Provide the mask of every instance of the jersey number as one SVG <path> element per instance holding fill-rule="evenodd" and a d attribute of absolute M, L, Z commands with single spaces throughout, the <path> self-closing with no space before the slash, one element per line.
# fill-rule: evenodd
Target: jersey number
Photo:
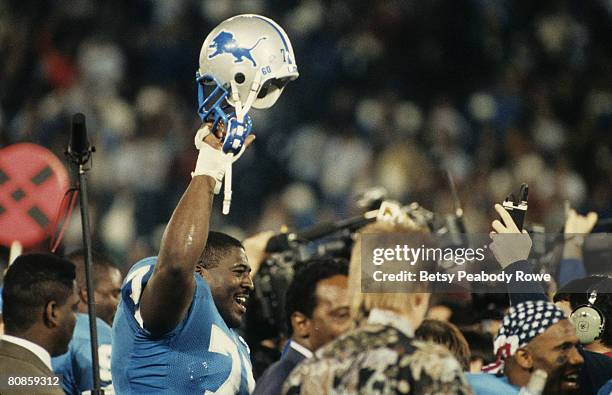
<path fill-rule="evenodd" d="M 105 344 L 99 346 L 98 350 L 100 374 L 100 380 L 108 382 L 112 381 L 111 370 L 111 354 L 112 346 L 109 344 Z"/>
<path fill-rule="evenodd" d="M 214 392 L 206 391 L 204 395 L 209 395 L 213 394 L 218 395 L 233 394 L 237 393 L 240 387 L 241 373 L 241 363 L 239 353 L 236 345 L 232 339 L 220 328 L 213 324 L 211 330 L 209 351 L 225 355 L 231 357 L 232 363 L 231 371 L 228 377 L 222 385 Z"/>

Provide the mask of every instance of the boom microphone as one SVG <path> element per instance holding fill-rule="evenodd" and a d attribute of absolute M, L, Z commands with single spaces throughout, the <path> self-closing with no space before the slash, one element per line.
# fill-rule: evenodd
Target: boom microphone
<path fill-rule="evenodd" d="M 378 210 L 371 210 L 361 215 L 336 222 L 317 225 L 300 232 L 281 233 L 270 238 L 266 247 L 265 251 L 269 253 L 285 251 L 289 249 L 296 243 L 313 241 L 345 229 L 354 230 L 376 220 Z"/>

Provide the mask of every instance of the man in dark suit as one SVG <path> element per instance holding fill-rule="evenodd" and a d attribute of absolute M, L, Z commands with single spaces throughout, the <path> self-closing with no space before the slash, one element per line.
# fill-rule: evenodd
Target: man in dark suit
<path fill-rule="evenodd" d="M 1 395 L 22 394 L 58 395 L 63 394 L 58 377 L 54 376 L 51 367 L 51 357 L 60 355 L 66 352 L 76 321 L 76 314 L 79 298 L 76 290 L 74 265 L 68 261 L 49 254 L 29 254 L 18 257 L 7 271 L 2 292 L 3 303 L 2 310 L 5 327 L 5 333 L 0 340 L 0 369 L 1 375 L 0 390 Z"/>
<path fill-rule="evenodd" d="M 311 357 L 314 351 L 347 331 L 351 325 L 347 293 L 348 262 L 344 260 L 328 259 L 310 261 L 297 270 L 293 279 L 287 291 L 286 300 L 286 315 L 288 331 L 291 338 L 286 350 L 280 360 L 270 366 L 257 382 L 253 395 L 272 395 L 279 394 L 286 379 L 296 366 L 303 360 Z"/>

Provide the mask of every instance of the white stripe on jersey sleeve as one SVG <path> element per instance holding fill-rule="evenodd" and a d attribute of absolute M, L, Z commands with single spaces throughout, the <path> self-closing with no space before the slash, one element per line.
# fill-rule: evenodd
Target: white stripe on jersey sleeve
<path fill-rule="evenodd" d="M 151 270 L 153 266 L 150 265 L 142 267 L 130 274 L 128 278 L 126 279 L 126 283 L 131 280 L 131 292 L 130 296 L 133 301 L 135 305 L 138 305 L 142 290 L 142 280 L 145 275 Z"/>

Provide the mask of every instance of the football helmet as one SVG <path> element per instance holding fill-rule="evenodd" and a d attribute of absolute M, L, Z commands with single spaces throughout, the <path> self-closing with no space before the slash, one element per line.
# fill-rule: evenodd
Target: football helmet
<path fill-rule="evenodd" d="M 213 121 L 213 131 L 219 122 L 224 121 L 229 135 L 231 131 L 230 120 L 236 117 L 235 126 L 250 127 L 250 118 L 247 114 L 250 108 L 265 109 L 271 107 L 279 97 L 288 82 L 297 78 L 299 74 L 291 42 L 281 27 L 271 19 L 256 14 L 246 14 L 232 17 L 222 22 L 209 33 L 203 43 L 199 58 L 199 68 L 196 74 L 199 106 L 198 113 L 203 121 Z M 224 151 L 229 152 L 229 147 L 224 146 Z"/>
<path fill-rule="evenodd" d="M 223 213 L 228 214 L 231 201 L 231 182 L 232 178 L 231 165 L 244 151 L 244 143 L 252 128 L 252 121 L 248 114 L 249 108 L 265 109 L 271 107 L 279 97 L 288 82 L 297 78 L 299 74 L 291 42 L 281 27 L 269 18 L 253 14 L 246 14 L 232 17 L 222 22 L 210 32 L 204 41 L 199 55 L 199 68 L 195 75 L 198 91 L 198 113 L 203 122 L 213 122 L 212 131 L 215 131 L 220 122 L 224 123 L 226 131 L 223 143 L 223 150 L 230 158 L 225 174 L 225 189 L 223 207 Z"/>

